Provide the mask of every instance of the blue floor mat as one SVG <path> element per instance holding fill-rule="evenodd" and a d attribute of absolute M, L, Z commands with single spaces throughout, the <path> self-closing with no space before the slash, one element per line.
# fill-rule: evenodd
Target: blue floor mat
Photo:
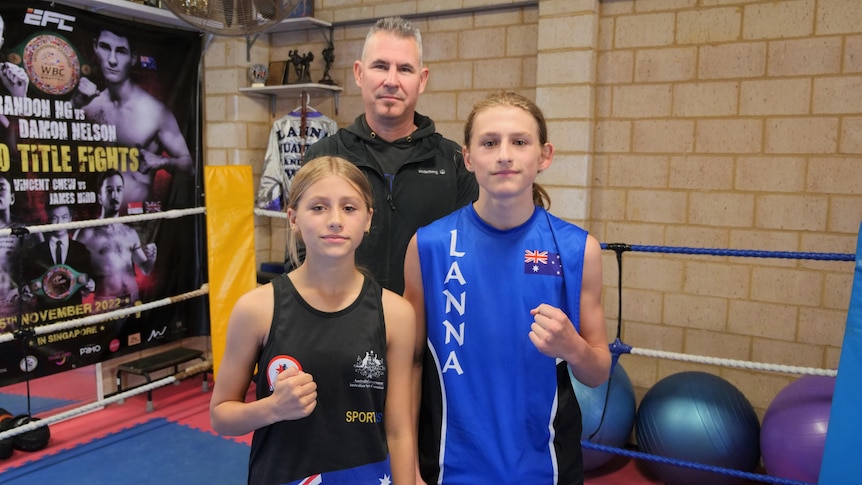
<path fill-rule="evenodd" d="M 103 484 L 168 485 L 172 484 L 195 485 L 246 484 L 249 449 L 247 445 L 157 418 L 140 425 L 38 460 L 0 474 L 0 483 L 7 485 L 19 485 L 39 483 L 51 483 L 99 485 Z"/>
<path fill-rule="evenodd" d="M 44 416 L 47 411 L 75 404 L 78 401 L 41 397 L 30 396 L 30 414 L 34 416 Z M 0 408 L 7 410 L 11 415 L 27 414 L 28 410 L 27 403 L 27 396 L 0 392 Z"/>

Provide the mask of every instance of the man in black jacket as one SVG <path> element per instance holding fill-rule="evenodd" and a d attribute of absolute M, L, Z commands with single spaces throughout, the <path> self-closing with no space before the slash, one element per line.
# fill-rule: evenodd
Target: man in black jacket
<path fill-rule="evenodd" d="M 403 263 L 408 242 L 417 229 L 475 200 L 479 194 L 474 175 L 465 169 L 460 145 L 437 134 L 433 120 L 414 111 L 419 95 L 424 91 L 430 71 L 422 64 L 422 45 L 420 31 L 402 18 L 391 17 L 378 20 L 367 35 L 360 60 L 354 62 L 354 78 L 363 95 L 364 112 L 349 126 L 309 147 L 304 156 L 304 162 L 323 155 L 339 155 L 357 165 L 369 177 L 374 193 L 374 212 L 371 231 L 357 251 L 357 264 L 368 269 L 382 286 L 400 294 L 404 291 Z"/>

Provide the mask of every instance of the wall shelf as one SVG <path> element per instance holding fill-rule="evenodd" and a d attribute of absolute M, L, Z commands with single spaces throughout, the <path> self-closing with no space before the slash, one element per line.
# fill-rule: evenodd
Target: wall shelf
<path fill-rule="evenodd" d="M 294 32 L 294 31 L 309 30 L 314 28 L 318 28 L 327 32 L 332 28 L 332 24 L 312 17 L 300 17 L 298 18 L 289 18 L 284 20 L 272 29 L 266 32 L 269 33 Z M 327 39 L 328 43 L 330 40 L 328 37 Z"/>
<path fill-rule="evenodd" d="M 57 3 L 104 15 L 161 26 L 175 27 L 182 30 L 193 31 L 198 30 L 179 18 L 169 10 L 144 5 L 125 0 L 54 0 Z"/>
<path fill-rule="evenodd" d="M 78 8 L 92 12 L 119 18 L 156 25 L 173 27 L 189 31 L 201 31 L 182 20 L 169 10 L 140 4 L 127 0 L 53 0 L 57 3 Z M 265 33 L 291 32 L 317 28 L 329 30 L 333 26 L 329 23 L 312 17 L 287 18 Z"/>
<path fill-rule="evenodd" d="M 322 95 L 334 97 L 334 104 L 335 114 L 338 115 L 338 107 L 339 95 L 344 90 L 340 86 L 316 83 L 303 83 L 301 84 L 292 84 L 239 88 L 240 92 L 250 95 L 259 95 L 268 97 L 270 100 L 271 116 L 275 117 L 275 104 L 278 98 L 282 97 L 295 96 L 301 97 L 305 95 L 314 96 Z"/>
<path fill-rule="evenodd" d="M 145 5 L 126 0 L 53 0 L 57 3 L 113 17 L 166 27 L 171 27 L 194 32 L 199 30 L 181 19 L 169 10 Z M 275 103 L 277 98 L 293 95 L 301 96 L 305 94 L 320 96 L 334 96 L 335 111 L 337 115 L 339 95 L 343 89 L 338 86 L 316 83 L 306 83 L 271 86 L 239 88 L 241 92 L 251 95 L 260 95 L 270 97 L 272 115 L 275 113 Z M 332 23 L 311 17 L 287 18 L 265 33 L 295 32 L 316 29 L 324 35 L 327 43 L 331 43 L 332 35 Z M 259 34 L 246 37 L 247 49 L 250 49 Z"/>

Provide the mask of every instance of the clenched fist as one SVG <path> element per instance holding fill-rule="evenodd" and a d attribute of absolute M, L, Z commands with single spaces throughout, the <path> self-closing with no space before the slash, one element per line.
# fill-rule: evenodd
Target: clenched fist
<path fill-rule="evenodd" d="M 12 96 L 22 97 L 26 96 L 27 90 L 29 83 L 29 79 L 24 69 L 18 65 L 7 62 L 0 62 L 0 81 Z"/>

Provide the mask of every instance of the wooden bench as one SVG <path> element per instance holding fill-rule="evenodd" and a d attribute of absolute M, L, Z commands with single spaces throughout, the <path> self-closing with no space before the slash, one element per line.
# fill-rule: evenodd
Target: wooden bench
<path fill-rule="evenodd" d="M 117 393 L 122 392 L 122 374 L 132 374 L 143 376 L 146 380 L 148 384 L 152 382 L 152 378 L 151 374 L 157 371 L 173 367 L 174 374 L 178 373 L 180 364 L 197 359 L 206 360 L 203 352 L 199 350 L 181 347 L 177 347 L 157 354 L 152 355 L 136 360 L 124 363 L 118 366 L 116 374 Z M 152 390 L 147 390 L 147 412 L 153 411 Z M 203 391 L 207 391 L 207 373 L 203 372 Z"/>

